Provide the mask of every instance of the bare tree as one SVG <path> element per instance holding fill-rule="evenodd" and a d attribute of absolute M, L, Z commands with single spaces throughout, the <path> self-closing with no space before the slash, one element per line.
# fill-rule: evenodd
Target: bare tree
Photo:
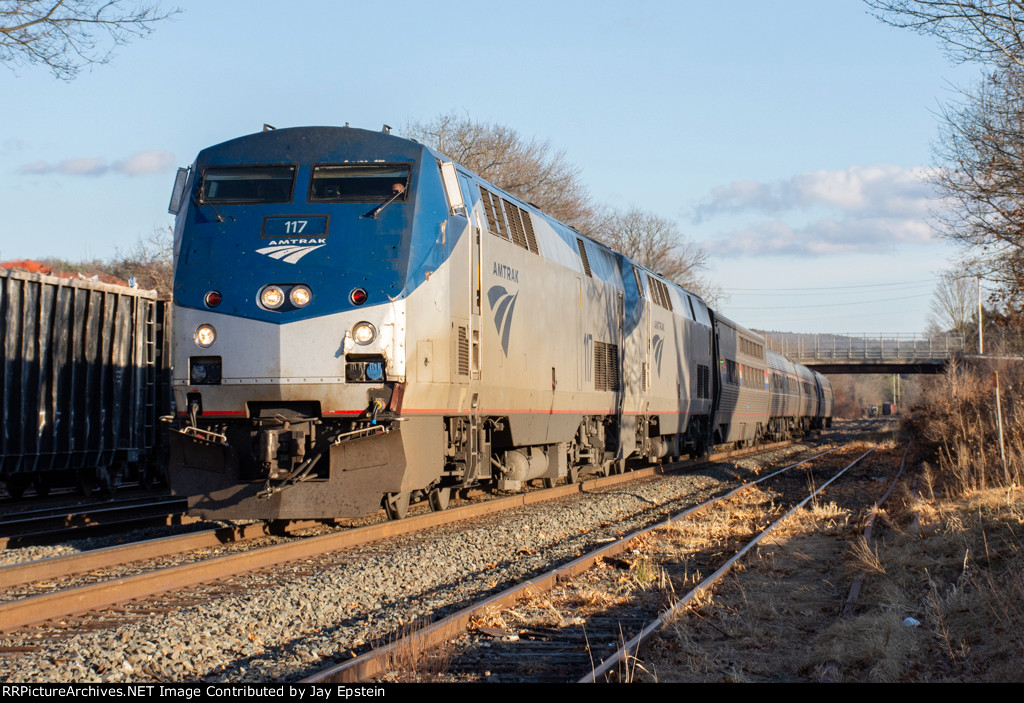
<path fill-rule="evenodd" d="M 967 335 L 976 329 L 976 322 L 978 306 L 977 290 L 974 278 L 953 272 L 947 272 L 941 276 L 934 292 L 930 305 L 929 323 L 936 331 Z"/>
<path fill-rule="evenodd" d="M 1014 0 L 864 0 L 878 13 L 876 17 L 893 26 L 912 29 L 920 33 L 934 35 L 943 41 L 948 54 L 956 61 L 973 61 L 987 63 L 1008 61 L 1024 67 L 1024 3 Z"/>
<path fill-rule="evenodd" d="M 708 255 L 702 248 L 683 237 L 672 221 L 636 208 L 625 211 L 599 211 L 592 206 L 580 176 L 580 169 L 568 162 L 564 152 L 554 152 L 547 141 L 527 140 L 505 125 L 479 123 L 458 114 L 439 115 L 429 122 L 413 122 L 402 129 L 403 134 L 433 148 L 486 179 L 559 220 L 576 228 L 712 302 L 721 300 L 722 289 L 699 275 L 706 266 Z"/>
<path fill-rule="evenodd" d="M 1024 153 L 1024 69 L 1008 64 L 1004 69 L 986 75 L 972 92 L 963 91 L 959 101 L 944 108 L 936 154 L 942 166 L 935 171 L 934 180 L 946 198 L 946 208 L 938 214 L 940 234 L 960 244 L 968 254 L 967 265 L 969 271 L 995 284 L 994 301 L 1013 309 L 1024 303 Z"/>
<path fill-rule="evenodd" d="M 107 272 L 127 281 L 134 281 L 139 288 L 156 291 L 161 298 L 170 299 L 173 287 L 173 227 L 154 228 L 147 236 L 140 236 L 132 248 L 127 251 L 116 250 L 116 255 L 104 266 Z"/>
<path fill-rule="evenodd" d="M 61 80 L 71 80 L 87 65 L 108 63 L 114 47 L 151 34 L 156 23 L 178 13 L 177 9 L 163 13 L 157 3 L 122 0 L 0 0 L 0 63 L 10 66 L 41 64 L 46 66 Z"/>
<path fill-rule="evenodd" d="M 534 205 L 551 216 L 567 224 L 583 228 L 592 214 L 587 191 L 580 178 L 581 169 L 567 161 L 564 151 L 553 152 L 549 142 L 524 138 L 513 129 L 504 125 L 480 123 L 456 114 L 445 114 L 426 122 L 412 122 L 402 129 L 403 134 L 431 147 L 519 198 Z"/>
<path fill-rule="evenodd" d="M 991 299 L 1010 319 L 1024 314 L 1024 102 L 1024 2 L 1012 0 L 865 0 L 884 22 L 938 37 L 955 60 L 981 63 L 986 71 L 977 85 L 960 91 L 960 97 L 946 105 L 941 114 L 940 137 L 934 150 L 939 164 L 933 179 L 945 197 L 944 209 L 936 215 L 939 233 L 964 247 L 967 273 L 980 276 L 993 285 Z"/>
<path fill-rule="evenodd" d="M 673 221 L 650 212 L 634 207 L 624 211 L 613 210 L 593 219 L 589 227 L 591 236 L 668 279 L 712 301 L 716 301 L 721 298 L 721 290 L 699 275 L 707 266 L 708 254 L 703 248 L 683 236 Z"/>

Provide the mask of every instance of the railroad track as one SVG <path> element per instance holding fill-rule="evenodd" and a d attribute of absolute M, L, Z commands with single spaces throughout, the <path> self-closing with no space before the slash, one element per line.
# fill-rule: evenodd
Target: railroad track
<path fill-rule="evenodd" d="M 67 558 L 44 560 L 14 570 L 0 569 L 0 581 L 14 598 L 1 607 L 0 623 L 12 623 L 4 629 L 19 629 L 18 634 L 0 639 L 0 652 L 26 646 L 39 647 L 38 642 L 67 642 L 85 638 L 102 638 L 103 631 L 117 633 L 117 639 L 132 642 L 142 625 L 185 609 L 216 611 L 244 609 L 237 602 L 223 603 L 250 593 L 264 594 L 269 605 L 283 598 L 316 600 L 317 595 L 306 598 L 303 583 L 339 571 L 353 571 L 372 558 L 399 563 L 387 566 L 409 571 L 426 558 L 415 552 L 427 539 L 421 531 L 431 524 L 458 536 L 473 530 L 473 523 L 499 506 L 486 507 L 482 503 L 440 513 L 425 513 L 406 520 L 301 539 L 292 536 L 268 534 L 268 527 L 261 524 L 246 527 L 242 533 L 221 530 L 220 535 L 206 534 L 206 544 L 198 549 L 210 554 L 196 557 L 195 563 L 186 564 L 177 556 L 183 543 L 165 543 L 162 567 L 136 566 L 128 578 L 78 585 L 61 596 L 67 583 L 54 575 L 61 571 L 96 572 L 105 570 L 101 560 L 114 554 L 89 553 L 77 556 L 76 566 Z M 272 657 L 280 660 L 259 669 L 270 678 L 292 677 L 312 672 L 323 657 L 348 656 L 350 650 L 363 650 L 374 637 L 384 637 L 405 627 L 427 613 L 445 614 L 473 598 L 451 584 L 425 588 L 430 598 L 424 598 L 424 612 L 398 613 L 417 598 L 403 596 L 402 588 L 412 594 L 420 585 L 402 582 L 410 577 L 393 577 L 397 585 L 389 594 L 385 589 L 369 598 L 370 605 L 353 602 L 345 616 L 360 625 L 340 642 L 328 643 L 335 632 L 349 631 L 343 627 L 312 635 L 282 635 Z M 586 503 L 595 501 L 601 491 L 640 495 L 642 489 L 616 488 L 624 481 L 644 480 L 642 471 L 599 481 L 506 498 L 504 509 L 541 500 L 566 501 L 572 493 Z M 591 535 L 555 540 L 553 559 L 567 562 L 587 545 L 610 539 L 622 529 L 612 522 L 599 519 L 590 528 Z M 472 587 L 480 591 L 495 591 L 538 570 L 529 557 L 504 551 L 503 557 L 519 571 L 502 577 L 494 584 L 484 583 Z M 225 663 L 216 674 L 230 679 L 255 675 L 252 669 Z M 215 553 L 241 548 L 233 542 L 255 537 L 263 548 L 208 558 Z M 266 658 L 271 637 L 254 634 L 235 649 L 262 646 Z M 140 558 L 136 547 L 124 546 L 114 562 Z M 646 516 L 638 519 L 650 521 L 663 507 L 647 498 Z M 391 546 L 365 546 L 365 541 L 391 535 Z M 471 568 L 466 580 L 490 574 L 486 566 Z M 464 521 L 457 530 L 441 524 L 451 519 Z M 495 526 L 475 528 L 483 535 L 494 535 Z M 105 645 L 99 648 L 105 657 L 113 647 Z M 152 676 L 167 678 L 168 673 L 154 670 Z M 214 586 L 201 585 L 215 579 L 224 579 Z M 83 657 L 80 649 L 65 656 Z M 188 676 L 188 668 L 179 671 L 178 676 Z M 249 615 L 257 621 L 270 616 Z M 403 552 L 414 551 L 415 556 L 402 556 Z M 298 662 L 288 660 L 297 651 Z M 110 672 L 97 664 L 104 676 Z M 217 639 L 212 633 L 204 641 Z M 34 652 L 48 651 L 44 645 Z M 462 557 L 468 548 L 457 550 Z M 330 585 L 313 591 L 330 590 Z M 41 596 L 40 591 L 57 592 Z M 160 637 L 151 632 L 145 638 Z M 458 574 L 451 580 L 462 582 Z M 105 590 L 103 597 L 94 595 Z"/>
<path fill-rule="evenodd" d="M 119 533 L 135 528 L 188 523 L 194 521 L 186 516 L 187 500 L 179 497 L 150 495 L 122 498 L 84 504 L 62 505 L 12 512 L 0 515 L 0 550 L 34 545 L 53 544 L 58 542 Z"/>
<path fill-rule="evenodd" d="M 874 449 L 859 453 L 851 462 L 847 455 L 837 468 L 834 461 L 823 461 L 823 466 L 801 473 L 794 483 L 791 472 L 837 450 L 832 449 L 778 470 L 670 517 L 664 524 L 640 530 L 544 574 L 349 661 L 305 678 L 308 683 L 350 683 L 382 677 L 386 680 L 430 680 L 433 675 L 448 681 L 550 682 L 630 680 L 639 664 L 636 654 L 647 641 L 717 583 L 737 561 L 775 530 L 780 523 L 865 459 Z M 778 517 L 762 529 L 753 531 L 735 544 L 714 549 L 714 555 L 699 554 L 673 574 L 662 566 L 646 541 L 681 520 L 701 521 L 711 506 L 727 502 L 737 494 L 768 482 L 776 483 L 789 482 L 783 489 L 792 504 L 773 510 Z M 635 597 L 598 601 L 593 594 L 603 590 L 595 582 L 605 581 L 603 592 L 614 592 L 624 573 L 638 582 L 662 580 L 662 596 L 666 582 L 693 583 L 693 587 L 682 591 L 667 604 L 661 597 Z M 791 494 L 800 492 L 809 477 L 813 489 L 799 500 Z"/>

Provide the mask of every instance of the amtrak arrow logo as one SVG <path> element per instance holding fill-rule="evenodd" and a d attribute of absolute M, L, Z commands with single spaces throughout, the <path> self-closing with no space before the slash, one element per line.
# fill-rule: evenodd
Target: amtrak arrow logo
<path fill-rule="evenodd" d="M 658 375 L 660 378 L 661 374 L 661 369 L 663 352 L 665 339 L 659 335 L 654 335 L 653 341 L 654 353 L 657 365 Z"/>
<path fill-rule="evenodd" d="M 293 264 L 297 264 L 300 259 L 311 252 L 326 245 L 320 244 L 313 246 L 306 246 L 287 244 L 276 245 L 257 249 L 256 252 L 277 260 L 281 260 L 287 263 Z"/>
<path fill-rule="evenodd" d="M 518 292 L 513 295 L 509 293 L 501 286 L 493 286 L 488 292 L 488 299 L 494 313 L 494 321 L 498 332 L 501 336 L 502 349 L 506 357 L 508 356 L 508 347 L 512 318 L 515 305 L 518 296 Z"/>

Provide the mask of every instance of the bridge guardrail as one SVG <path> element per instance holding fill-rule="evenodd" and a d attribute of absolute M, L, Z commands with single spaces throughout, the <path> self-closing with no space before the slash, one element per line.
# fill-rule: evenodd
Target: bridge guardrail
<path fill-rule="evenodd" d="M 780 334 L 764 333 L 768 349 L 795 360 L 873 361 L 891 359 L 905 359 L 926 360 L 945 359 L 965 351 L 965 339 L 964 335 L 878 334 Z"/>

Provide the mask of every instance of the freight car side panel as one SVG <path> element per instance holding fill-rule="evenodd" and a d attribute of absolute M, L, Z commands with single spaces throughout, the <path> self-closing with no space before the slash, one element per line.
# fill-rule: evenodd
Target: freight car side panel
<path fill-rule="evenodd" d="M 72 280 L 13 270 L 0 270 L 0 311 L 3 370 L 0 376 L 0 407 L 4 420 L 0 443 L 0 477 L 25 476 L 41 472 L 109 466 L 126 461 L 136 461 L 154 445 L 157 407 L 148 390 L 155 385 L 158 359 L 155 293 L 94 282 Z"/>

